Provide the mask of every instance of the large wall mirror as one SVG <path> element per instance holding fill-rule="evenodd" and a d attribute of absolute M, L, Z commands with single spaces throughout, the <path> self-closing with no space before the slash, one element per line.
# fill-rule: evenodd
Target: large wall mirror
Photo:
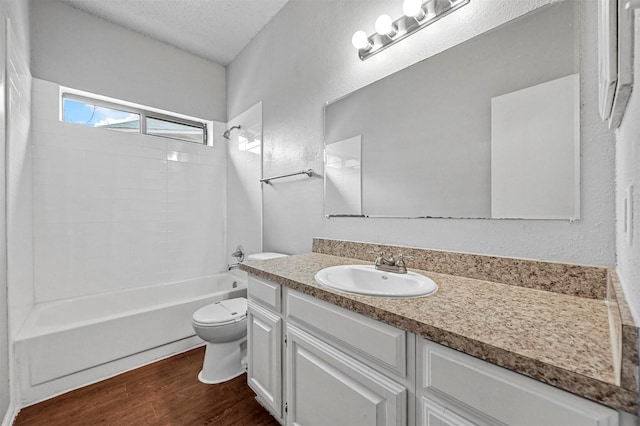
<path fill-rule="evenodd" d="M 580 162 L 579 34 L 578 2 L 566 1 L 539 9 L 329 103 L 325 107 L 325 215 L 331 216 L 563 219 L 578 219 L 580 215 L 579 188 Z"/>

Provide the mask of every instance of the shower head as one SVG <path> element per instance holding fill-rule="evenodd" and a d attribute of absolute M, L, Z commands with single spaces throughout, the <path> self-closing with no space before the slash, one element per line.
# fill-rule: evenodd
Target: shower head
<path fill-rule="evenodd" d="M 241 129 L 241 127 L 239 124 L 228 129 L 224 132 L 222 136 L 228 140 L 230 140 L 230 132 L 234 129 Z"/>

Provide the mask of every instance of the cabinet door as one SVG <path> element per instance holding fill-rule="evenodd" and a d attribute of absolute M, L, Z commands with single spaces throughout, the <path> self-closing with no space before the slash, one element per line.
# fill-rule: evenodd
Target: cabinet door
<path fill-rule="evenodd" d="M 447 408 L 444 407 L 428 399 L 423 397 L 420 401 L 422 415 L 418 417 L 421 418 L 420 426 L 476 426 L 483 423 L 477 422 L 479 423 L 472 422 L 466 419 Z"/>
<path fill-rule="evenodd" d="M 278 316 L 249 301 L 247 314 L 248 352 L 248 384 L 257 395 L 259 400 L 278 418 L 282 418 L 282 319 Z"/>
<path fill-rule="evenodd" d="M 373 425 L 407 425 L 407 388 L 401 385 L 294 326 L 287 324 L 287 400 L 288 404 L 287 425 L 306 426 L 321 425 L 344 426 Z"/>

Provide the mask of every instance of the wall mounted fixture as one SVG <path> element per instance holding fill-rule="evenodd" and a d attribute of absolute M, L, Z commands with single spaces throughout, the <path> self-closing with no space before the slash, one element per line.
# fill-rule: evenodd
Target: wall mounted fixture
<path fill-rule="evenodd" d="M 241 125 L 236 125 L 226 130 L 222 135 L 225 139 L 230 140 L 230 134 L 232 130 L 236 129 L 240 130 L 241 129 Z"/>
<path fill-rule="evenodd" d="M 293 176 L 305 174 L 309 177 L 311 177 L 314 175 L 314 171 L 311 169 L 307 169 L 309 170 L 303 170 L 301 171 L 288 174 L 276 176 L 260 179 L 260 182 L 268 184 L 271 184 L 271 180 L 279 179 Z"/>
<path fill-rule="evenodd" d="M 380 15 L 375 22 L 375 33 L 369 37 L 364 31 L 357 31 L 353 34 L 352 41 L 353 46 L 357 49 L 360 59 L 364 60 L 370 57 L 440 19 L 467 4 L 471 0 L 429 0 L 425 2 L 421 0 L 404 0 L 403 7 L 404 16 L 394 21 L 387 15 Z"/>

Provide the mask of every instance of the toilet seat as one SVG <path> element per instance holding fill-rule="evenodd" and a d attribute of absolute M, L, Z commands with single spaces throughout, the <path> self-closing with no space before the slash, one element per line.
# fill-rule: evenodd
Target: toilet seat
<path fill-rule="evenodd" d="M 219 326 L 231 324 L 244 320 L 247 314 L 247 300 L 244 298 L 234 298 L 225 300 L 208 305 L 196 311 L 193 315 L 193 323 L 203 326 Z"/>

